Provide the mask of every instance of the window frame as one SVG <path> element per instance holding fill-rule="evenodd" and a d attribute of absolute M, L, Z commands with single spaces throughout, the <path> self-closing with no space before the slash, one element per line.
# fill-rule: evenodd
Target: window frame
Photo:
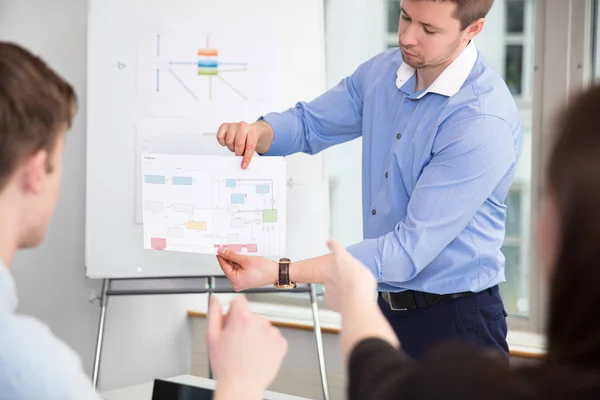
<path fill-rule="evenodd" d="M 590 28 L 591 33 L 590 44 L 591 48 L 590 71 L 590 82 L 595 83 L 600 82 L 600 0 L 593 0 L 591 5 L 592 11 L 592 20 Z"/>
<path fill-rule="evenodd" d="M 521 82 L 521 94 L 513 96 L 520 108 L 525 107 L 531 107 L 532 99 L 533 73 L 533 56 L 535 44 L 534 42 L 535 12 L 534 0 L 521 0 L 524 4 L 524 10 L 523 33 L 509 33 L 506 24 L 507 14 L 505 20 L 505 27 L 504 48 L 505 54 L 509 45 L 523 45 L 523 59 Z"/>
<path fill-rule="evenodd" d="M 535 21 L 533 78 L 532 125 L 532 165 L 531 188 L 531 242 L 535 243 L 536 228 L 543 195 L 546 189 L 543 175 L 552 144 L 553 129 L 556 114 L 567 102 L 573 92 L 586 86 L 590 83 L 591 55 L 591 0 L 537 0 L 534 5 Z M 529 256 L 530 264 L 530 312 L 528 318 L 516 317 L 508 318 L 509 329 L 544 334 L 546 325 L 547 299 L 547 288 L 535 249 L 530 246 Z"/>
<path fill-rule="evenodd" d="M 520 198 L 520 207 L 518 211 L 520 220 L 519 232 L 516 234 L 512 234 L 506 233 L 502 246 L 509 246 L 518 247 L 519 251 L 519 268 L 527 267 L 532 268 L 529 264 L 529 256 L 531 245 L 531 230 L 529 225 L 524 222 L 529 219 L 526 215 L 528 211 L 530 195 L 530 187 L 522 182 L 516 182 L 509 188 L 509 195 L 512 193 L 516 193 Z M 507 310 L 510 318 L 521 319 L 528 317 L 520 314 L 511 314 L 509 310 Z M 528 287 L 529 295 L 530 296 L 531 287 Z M 529 309 L 528 314 L 532 311 Z"/>
<path fill-rule="evenodd" d="M 389 16 L 388 14 L 390 10 L 389 11 L 390 3 L 394 2 L 393 1 L 389 0 L 382 0 L 385 2 L 386 22 L 386 47 L 397 47 L 398 45 L 398 35 L 397 31 L 392 31 L 388 30 L 391 28 L 387 24 L 389 21 Z M 399 20 L 398 18 L 398 22 L 399 24 Z"/>

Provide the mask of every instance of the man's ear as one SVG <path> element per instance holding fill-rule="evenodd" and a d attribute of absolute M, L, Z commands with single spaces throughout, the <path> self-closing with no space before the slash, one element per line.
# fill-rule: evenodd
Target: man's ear
<path fill-rule="evenodd" d="M 484 18 L 480 18 L 467 27 L 466 32 L 465 39 L 468 41 L 472 40 L 475 37 L 481 32 L 484 26 L 485 21 Z"/>
<path fill-rule="evenodd" d="M 40 150 L 24 160 L 19 168 L 20 172 L 19 173 L 21 186 L 24 192 L 29 193 L 37 194 L 43 191 L 47 174 L 48 152 L 45 150 Z"/>

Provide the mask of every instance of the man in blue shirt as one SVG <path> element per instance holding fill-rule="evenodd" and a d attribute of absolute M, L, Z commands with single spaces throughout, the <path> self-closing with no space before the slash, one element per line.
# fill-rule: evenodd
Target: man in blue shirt
<path fill-rule="evenodd" d="M 363 241 L 349 247 L 348 251 L 370 269 L 379 282 L 379 304 L 398 336 L 405 350 L 414 357 L 421 357 L 431 345 L 442 340 L 461 338 L 508 353 L 506 315 L 497 285 L 504 280 L 504 258 L 501 251 L 505 230 L 505 201 L 522 149 L 522 127 L 518 109 L 503 79 L 489 67 L 471 41 L 481 30 L 493 0 L 402 0 L 399 32 L 399 48 L 390 49 L 361 64 L 356 71 L 333 88 L 311 102 L 301 102 L 286 112 L 267 114 L 254 123 L 222 124 L 217 135 L 219 142 L 243 158 L 241 168 L 247 168 L 253 153 L 282 156 L 298 152 L 314 154 L 330 146 L 363 136 Z M 288 278 L 294 282 L 322 283 L 324 271 L 331 266 L 331 255 L 286 264 L 242 255 L 222 248 L 217 259 L 236 289 L 261 286 Z"/>

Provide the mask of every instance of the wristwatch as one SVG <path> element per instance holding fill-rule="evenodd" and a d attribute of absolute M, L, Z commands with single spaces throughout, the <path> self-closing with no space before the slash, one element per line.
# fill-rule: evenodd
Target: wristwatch
<path fill-rule="evenodd" d="M 275 283 L 275 287 L 278 289 L 291 289 L 296 288 L 296 283 L 290 281 L 289 267 L 291 262 L 290 258 L 281 258 L 278 263 L 279 272 L 278 276 L 279 276 L 278 282 Z"/>

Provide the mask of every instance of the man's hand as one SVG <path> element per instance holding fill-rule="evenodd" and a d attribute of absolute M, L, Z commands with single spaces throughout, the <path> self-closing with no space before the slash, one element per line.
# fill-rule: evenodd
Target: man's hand
<path fill-rule="evenodd" d="M 251 313 L 247 301 L 243 295 L 232 301 L 227 317 L 222 315 L 221 308 L 216 296 L 212 296 L 208 314 L 207 340 L 211 365 L 217 384 L 216 399 L 232 399 L 236 398 L 261 399 L 264 391 L 272 383 L 276 376 L 287 350 L 287 342 L 278 329 L 272 326 L 266 318 Z"/>
<path fill-rule="evenodd" d="M 266 153 L 272 144 L 274 133 L 270 124 L 265 121 L 259 121 L 254 123 L 249 124 L 245 122 L 233 123 L 225 123 L 220 126 L 217 133 L 217 139 L 221 146 L 227 146 L 229 150 L 233 152 L 238 156 L 243 156 L 241 168 L 246 169 L 249 165 L 250 161 L 255 151 L 262 153 Z"/>
<path fill-rule="evenodd" d="M 234 290 L 238 291 L 250 288 L 254 288 L 276 283 L 278 279 L 278 264 L 264 257 L 246 256 L 230 250 L 225 247 L 220 247 L 218 251 L 217 259 L 223 271 L 231 282 Z"/>
<path fill-rule="evenodd" d="M 343 306 L 346 305 L 352 307 L 359 304 L 368 304 L 374 302 L 377 285 L 376 279 L 370 271 L 361 263 L 350 254 L 338 243 L 334 241 L 329 241 L 328 246 L 333 256 L 332 266 L 326 270 L 325 279 L 325 299 L 332 309 L 339 312 L 343 312 Z"/>

